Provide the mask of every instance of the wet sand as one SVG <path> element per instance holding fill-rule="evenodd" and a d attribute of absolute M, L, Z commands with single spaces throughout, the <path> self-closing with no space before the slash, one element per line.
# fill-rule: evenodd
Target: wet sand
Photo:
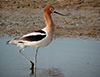
<path fill-rule="evenodd" d="M 35 30 L 38 30 L 45 27 L 45 22 L 43 16 L 43 8 L 48 4 L 53 5 L 55 8 L 55 10 L 61 13 L 68 15 L 69 16 L 61 16 L 54 14 L 52 15 L 54 22 L 56 30 L 55 33 L 55 38 L 63 37 L 80 38 L 78 37 L 87 38 L 94 38 L 98 40 L 100 40 L 100 1 L 98 0 L 79 0 L 71 0 L 65 1 L 63 0 L 59 1 L 55 0 L 52 2 L 53 1 L 48 1 L 44 0 L 44 1 L 39 0 L 33 1 L 29 0 L 28 2 L 23 0 L 19 1 L 20 0 L 12 0 L 14 1 L 6 0 L 7 1 L 1 0 L 0 3 L 0 36 L 13 36 L 11 37 L 18 36 L 22 36 L 24 34 L 32 32 Z"/>

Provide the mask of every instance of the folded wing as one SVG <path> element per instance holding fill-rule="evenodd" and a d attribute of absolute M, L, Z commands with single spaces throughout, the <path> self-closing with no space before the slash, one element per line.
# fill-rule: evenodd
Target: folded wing
<path fill-rule="evenodd" d="M 32 33 L 31 33 L 25 35 L 18 39 L 21 39 L 19 40 L 30 41 L 37 41 L 41 40 L 46 37 L 46 32 L 42 30 L 37 30 L 39 31 L 36 31 Z"/>

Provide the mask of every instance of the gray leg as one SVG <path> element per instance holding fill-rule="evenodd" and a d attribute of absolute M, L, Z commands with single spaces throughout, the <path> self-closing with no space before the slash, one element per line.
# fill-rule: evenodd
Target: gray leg
<path fill-rule="evenodd" d="M 27 58 L 21 51 L 22 49 L 23 51 L 23 48 L 17 51 L 27 60 L 31 63 L 31 65 L 30 69 L 32 70 L 34 65 L 34 63 Z"/>
<path fill-rule="evenodd" d="M 37 57 L 38 49 L 40 48 L 37 48 L 36 51 L 34 61 L 34 77 L 36 77 L 36 67 Z"/>

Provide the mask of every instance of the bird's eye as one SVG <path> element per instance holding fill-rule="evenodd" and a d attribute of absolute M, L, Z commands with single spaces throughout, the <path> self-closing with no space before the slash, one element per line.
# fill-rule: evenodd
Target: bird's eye
<path fill-rule="evenodd" d="M 53 11 L 53 8 L 50 8 L 51 11 Z"/>

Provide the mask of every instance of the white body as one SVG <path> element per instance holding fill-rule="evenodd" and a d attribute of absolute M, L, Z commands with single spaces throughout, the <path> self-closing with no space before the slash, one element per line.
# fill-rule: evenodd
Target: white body
<path fill-rule="evenodd" d="M 32 41 L 20 40 L 16 40 L 14 39 L 9 42 L 9 43 L 14 44 L 21 47 L 22 48 L 24 48 L 28 46 L 35 47 L 37 48 L 46 46 L 50 44 L 53 38 L 54 37 L 49 36 L 52 34 L 46 32 L 46 30 L 45 31 L 45 27 L 44 29 L 41 29 L 47 33 L 46 34 L 46 38 L 45 36 L 42 40 L 36 41 Z M 32 35 L 38 35 L 39 34 L 44 35 L 41 33 L 32 32 L 32 33 L 27 34 L 21 37 L 24 37 Z M 19 43 L 19 41 L 22 41 L 24 43 Z"/>

